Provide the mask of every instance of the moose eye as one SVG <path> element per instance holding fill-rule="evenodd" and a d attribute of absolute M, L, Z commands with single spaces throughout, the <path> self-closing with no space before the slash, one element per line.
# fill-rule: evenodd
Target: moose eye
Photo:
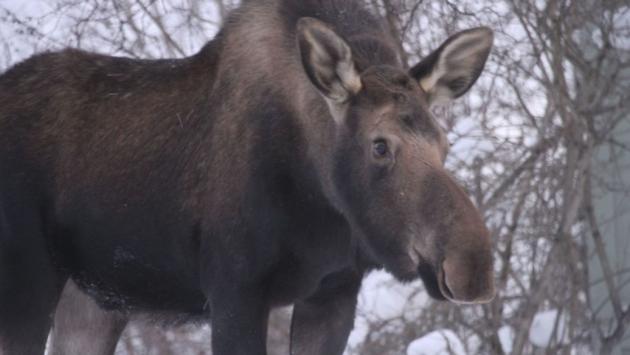
<path fill-rule="evenodd" d="M 386 141 L 382 140 L 383 139 L 379 139 L 374 141 L 373 146 L 373 152 L 375 157 L 379 158 L 383 158 L 387 156 L 389 150 Z"/>

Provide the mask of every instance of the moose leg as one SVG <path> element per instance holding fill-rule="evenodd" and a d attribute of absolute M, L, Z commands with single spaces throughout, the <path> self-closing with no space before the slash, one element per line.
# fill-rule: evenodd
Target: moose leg
<path fill-rule="evenodd" d="M 0 191 L 0 355 L 40 355 L 44 353 L 45 345 L 52 318 L 52 313 L 56 305 L 65 277 L 56 270 L 51 259 L 44 236 L 40 215 L 33 209 L 26 208 L 24 199 L 12 199 Z"/>
<path fill-rule="evenodd" d="M 241 290 L 241 292 L 226 292 L 222 289 L 221 295 L 212 295 L 212 349 L 214 355 L 266 355 L 266 338 L 269 308 L 264 301 L 263 292 Z"/>
<path fill-rule="evenodd" d="M 83 354 L 102 355 L 110 355 L 114 353 L 119 338 L 127 323 L 127 319 L 121 312 L 103 310 L 87 295 L 80 290 L 72 280 L 68 280 L 56 309 L 49 351 L 49 355 L 79 355 Z"/>
<path fill-rule="evenodd" d="M 350 332 L 353 328 L 357 298 L 361 283 L 361 276 L 353 272 L 345 272 L 325 278 L 316 294 L 306 300 L 298 302 L 294 305 L 291 329 L 291 355 L 339 355 L 343 354 Z"/>

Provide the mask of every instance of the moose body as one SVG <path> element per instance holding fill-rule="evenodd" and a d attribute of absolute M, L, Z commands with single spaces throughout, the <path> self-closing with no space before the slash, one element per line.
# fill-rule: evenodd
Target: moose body
<path fill-rule="evenodd" d="M 275 306 L 294 304 L 291 338 L 292 354 L 341 354 L 353 324 L 357 293 L 365 270 L 383 267 L 404 281 L 421 277 L 432 297 L 464 302 L 488 301 L 492 296 L 492 262 L 490 240 L 480 216 L 464 192 L 443 169 L 446 139 L 429 112 L 430 105 L 463 95 L 479 76 L 492 44 L 492 33 L 483 27 L 452 36 L 443 46 L 407 72 L 379 20 L 354 1 L 312 0 L 247 1 L 231 15 L 217 37 L 193 57 L 175 60 L 143 61 L 103 56 L 75 50 L 39 54 L 13 67 L 0 77 L 0 351 L 4 354 L 41 354 L 63 284 L 70 278 L 105 309 L 178 315 L 183 318 L 211 319 L 214 354 L 264 354 L 268 311 Z"/>

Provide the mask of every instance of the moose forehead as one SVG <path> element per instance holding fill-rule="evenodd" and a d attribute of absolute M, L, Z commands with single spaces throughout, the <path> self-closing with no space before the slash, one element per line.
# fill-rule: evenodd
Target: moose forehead
<path fill-rule="evenodd" d="M 408 133 L 419 134 L 436 142 L 441 145 L 446 143 L 443 132 L 432 116 L 427 100 L 427 96 L 420 86 L 406 71 L 390 66 L 373 66 L 364 71 L 361 76 L 363 87 L 363 93 L 359 107 L 364 107 L 370 114 L 365 115 L 372 116 L 373 124 L 385 124 L 400 128 Z"/>

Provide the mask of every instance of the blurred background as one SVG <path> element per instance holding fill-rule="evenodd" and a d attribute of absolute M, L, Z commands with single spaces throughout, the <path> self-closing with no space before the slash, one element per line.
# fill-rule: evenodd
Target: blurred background
<path fill-rule="evenodd" d="M 447 163 L 450 171 L 462 182 L 483 214 L 493 234 L 498 295 L 491 304 L 480 306 L 459 306 L 429 300 L 421 282 L 402 285 L 382 271 L 373 272 L 364 282 L 355 326 L 347 351 L 347 355 L 528 354 L 603 354 L 630 355 L 630 145 L 630 2 L 625 0 L 364 0 L 366 5 L 382 15 L 408 65 L 429 53 L 454 32 L 483 24 L 495 30 L 495 46 L 483 75 L 469 94 L 451 106 L 434 110 L 448 133 L 452 147 Z M 107 54 L 140 58 L 182 57 L 193 54 L 214 35 L 231 9 L 239 5 L 234 0 L 0 0 L 0 67 L 1 71 L 34 53 L 71 46 Z M 120 355 L 149 354 L 210 354 L 209 326 L 190 325 L 171 327 L 140 320 L 130 322 L 116 352 Z M 269 333 L 269 354 L 286 354 L 290 308 L 275 311 Z"/>

